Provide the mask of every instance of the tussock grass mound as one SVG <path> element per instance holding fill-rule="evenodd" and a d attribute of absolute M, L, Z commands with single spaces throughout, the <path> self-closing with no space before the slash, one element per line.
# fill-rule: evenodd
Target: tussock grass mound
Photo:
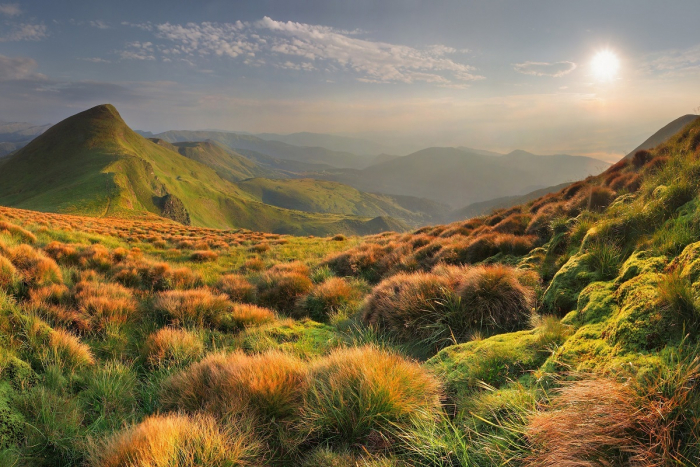
<path fill-rule="evenodd" d="M 317 285 L 309 292 L 310 293 L 298 301 L 294 315 L 296 318 L 307 316 L 316 321 L 323 322 L 327 322 L 329 315 L 350 304 L 359 300 L 362 292 L 343 278 L 332 277 Z"/>
<path fill-rule="evenodd" d="M 412 430 L 417 423 L 434 420 L 439 414 L 441 387 L 437 379 L 418 363 L 407 360 L 399 355 L 372 347 L 357 347 L 337 350 L 312 365 L 309 392 L 303 420 L 304 425 L 310 436 L 320 441 L 336 445 L 349 445 L 360 444 L 370 451 L 390 449 L 392 441 L 399 432 Z"/>
<path fill-rule="evenodd" d="M 164 384 L 161 393 L 162 404 L 168 409 L 192 412 L 203 410 L 219 415 L 231 413 L 236 414 L 242 411 L 251 411 L 262 425 L 269 423 L 274 420 L 287 419 L 299 415 L 308 383 L 308 371 L 306 365 L 298 358 L 276 351 L 272 351 L 261 354 L 249 356 L 239 352 L 228 354 L 221 353 L 213 354 L 168 379 Z"/>
<path fill-rule="evenodd" d="M 291 313 L 295 306 L 297 300 L 311 290 L 313 285 L 308 275 L 308 269 L 306 269 L 307 274 L 302 274 L 299 269 L 285 270 L 276 269 L 264 273 L 257 284 L 258 292 L 258 300 L 261 305 L 274 309 L 282 313 Z"/>
<path fill-rule="evenodd" d="M 154 310 L 165 316 L 171 323 L 183 326 L 198 326 L 215 327 L 219 325 L 226 319 L 225 315 L 231 310 L 233 304 L 225 294 L 215 294 L 205 288 L 190 290 L 175 290 L 163 292 L 157 295 L 153 303 Z"/>
<path fill-rule="evenodd" d="M 438 349 L 447 344 L 467 341 L 476 333 L 490 334 L 522 329 L 528 326 L 533 309 L 535 296 L 531 274 L 501 265 L 467 267 L 444 267 L 436 269 L 434 273 L 398 274 L 380 283 L 365 301 L 363 319 L 365 323 L 386 329 L 403 341 L 423 342 Z"/>
<path fill-rule="evenodd" d="M 255 301 L 256 293 L 256 287 L 248 281 L 245 277 L 239 274 L 229 274 L 221 277 L 216 286 L 217 290 L 228 295 L 232 301 L 237 302 L 251 303 Z"/>
<path fill-rule="evenodd" d="M 203 415 L 186 416 L 173 414 L 149 417 L 139 424 L 128 428 L 94 447 L 89 457 L 90 465 L 94 467 L 193 467 L 246 465 L 258 452 L 258 443 L 248 435 L 239 433 L 220 427 L 213 418 Z"/>
<path fill-rule="evenodd" d="M 180 366 L 192 362 L 202 355 L 204 349 L 204 345 L 200 337 L 196 333 L 181 329 L 166 327 L 152 334 L 148 337 L 144 346 L 144 353 L 147 363 L 153 367 L 159 367 Z"/>

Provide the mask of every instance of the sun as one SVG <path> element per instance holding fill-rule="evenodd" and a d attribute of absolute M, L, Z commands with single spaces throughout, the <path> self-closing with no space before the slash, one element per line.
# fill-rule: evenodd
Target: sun
<path fill-rule="evenodd" d="M 620 62 L 616 54 L 610 50 L 606 49 L 598 52 L 592 59 L 591 64 L 592 73 L 597 80 L 603 82 L 609 82 L 614 80 L 618 73 L 620 68 Z"/>

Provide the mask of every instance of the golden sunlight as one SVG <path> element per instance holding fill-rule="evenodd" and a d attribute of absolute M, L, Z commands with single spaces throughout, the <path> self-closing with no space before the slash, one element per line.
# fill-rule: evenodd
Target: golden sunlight
<path fill-rule="evenodd" d="M 605 82 L 609 82 L 616 78 L 617 75 L 620 68 L 620 62 L 616 54 L 610 50 L 606 49 L 598 52 L 593 58 L 591 62 L 591 68 L 594 76 L 598 81 Z"/>

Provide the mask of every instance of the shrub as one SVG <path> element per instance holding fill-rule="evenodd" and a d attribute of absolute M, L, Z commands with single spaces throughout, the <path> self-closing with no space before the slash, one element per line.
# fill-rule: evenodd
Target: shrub
<path fill-rule="evenodd" d="M 287 272 L 267 271 L 261 278 L 258 284 L 258 296 L 259 302 L 263 305 L 277 310 L 283 313 L 288 313 L 292 311 L 297 300 L 311 290 L 313 285 L 309 277 L 296 272 Z"/>
<path fill-rule="evenodd" d="M 347 238 L 346 236 L 341 234 L 336 234 L 338 235 L 333 236 L 331 240 L 336 241 L 343 241 L 347 240 Z"/>
<path fill-rule="evenodd" d="M 256 291 L 255 287 L 243 276 L 239 274 L 229 274 L 221 277 L 216 286 L 218 290 L 228 295 L 231 300 L 235 302 L 244 302 L 251 303 L 255 301 Z"/>
<path fill-rule="evenodd" d="M 295 313 L 295 317 L 308 316 L 315 321 L 324 322 L 328 320 L 328 316 L 342 307 L 354 301 L 359 299 L 359 291 L 351 286 L 345 279 L 333 277 L 317 285 L 303 298 L 299 301 Z"/>
<path fill-rule="evenodd" d="M 217 253 L 210 250 L 198 250 L 193 252 L 190 256 L 190 260 L 199 262 L 217 261 L 218 257 Z"/>
<path fill-rule="evenodd" d="M 641 433 L 641 413 L 635 405 L 636 395 L 630 387 L 609 379 L 595 378 L 568 383 L 558 390 L 548 410 L 537 412 L 531 417 L 526 432 L 534 446 L 533 453 L 526 461 L 526 465 L 541 467 L 546 466 L 619 465 L 641 465 L 634 462 L 643 460 L 643 450 L 638 440 Z"/>
<path fill-rule="evenodd" d="M 438 380 L 419 364 L 405 359 L 397 354 L 380 350 L 373 347 L 357 347 L 336 350 L 328 356 L 315 362 L 311 368 L 311 384 L 305 409 L 303 422 L 306 430 L 312 438 L 334 445 L 361 445 L 367 450 L 384 450 L 390 447 L 392 438 L 398 433 L 410 432 L 417 423 L 433 421 L 439 415 L 441 387 Z"/>
<path fill-rule="evenodd" d="M 213 294 L 209 289 L 201 288 L 190 290 L 177 290 L 162 292 L 157 295 L 153 303 L 154 310 L 165 316 L 170 322 L 184 326 L 205 326 L 216 327 L 220 322 L 224 314 L 232 308 L 233 304 L 224 294 Z"/>
<path fill-rule="evenodd" d="M 153 367 L 162 367 L 179 366 L 190 363 L 200 357 L 204 351 L 204 345 L 201 339 L 194 333 L 181 329 L 166 327 L 150 335 L 147 339 L 145 345 L 144 352 L 147 363 Z"/>
<path fill-rule="evenodd" d="M 161 400 L 166 408 L 191 412 L 203 410 L 219 415 L 230 413 L 236 414 L 248 410 L 256 416 L 259 423 L 264 425 L 272 421 L 294 418 L 300 414 L 308 382 L 308 372 L 305 364 L 296 357 L 277 351 L 270 351 L 265 353 L 249 356 L 241 352 L 228 354 L 220 353 L 211 355 L 166 380 L 161 391 Z"/>
<path fill-rule="evenodd" d="M 641 149 L 634 154 L 632 158 L 632 163 L 634 167 L 638 169 L 647 164 L 654 156 L 647 150 Z"/>
<path fill-rule="evenodd" d="M 128 428 L 116 434 L 93 448 L 89 454 L 90 465 L 94 467 L 172 467 L 229 466 L 246 465 L 258 452 L 258 443 L 249 435 L 221 428 L 212 417 L 201 415 L 191 416 L 173 414 L 151 416 L 139 424 Z"/>

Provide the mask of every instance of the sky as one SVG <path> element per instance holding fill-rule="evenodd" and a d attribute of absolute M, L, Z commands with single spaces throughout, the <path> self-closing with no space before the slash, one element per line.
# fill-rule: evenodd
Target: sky
<path fill-rule="evenodd" d="M 430 146 L 465 146 L 504 152 L 522 149 L 541 154 L 566 153 L 617 160 L 669 121 L 688 113 L 700 113 L 700 3 L 696 0 L 542 0 L 434 1 L 404 0 L 244 1 L 66 0 L 22 1 L 0 3 L 0 120 L 51 124 L 96 104 L 113 103 L 132 128 L 157 132 L 173 129 L 218 129 L 230 131 L 289 133 L 304 131 L 360 137 L 381 143 L 399 153 Z"/>

